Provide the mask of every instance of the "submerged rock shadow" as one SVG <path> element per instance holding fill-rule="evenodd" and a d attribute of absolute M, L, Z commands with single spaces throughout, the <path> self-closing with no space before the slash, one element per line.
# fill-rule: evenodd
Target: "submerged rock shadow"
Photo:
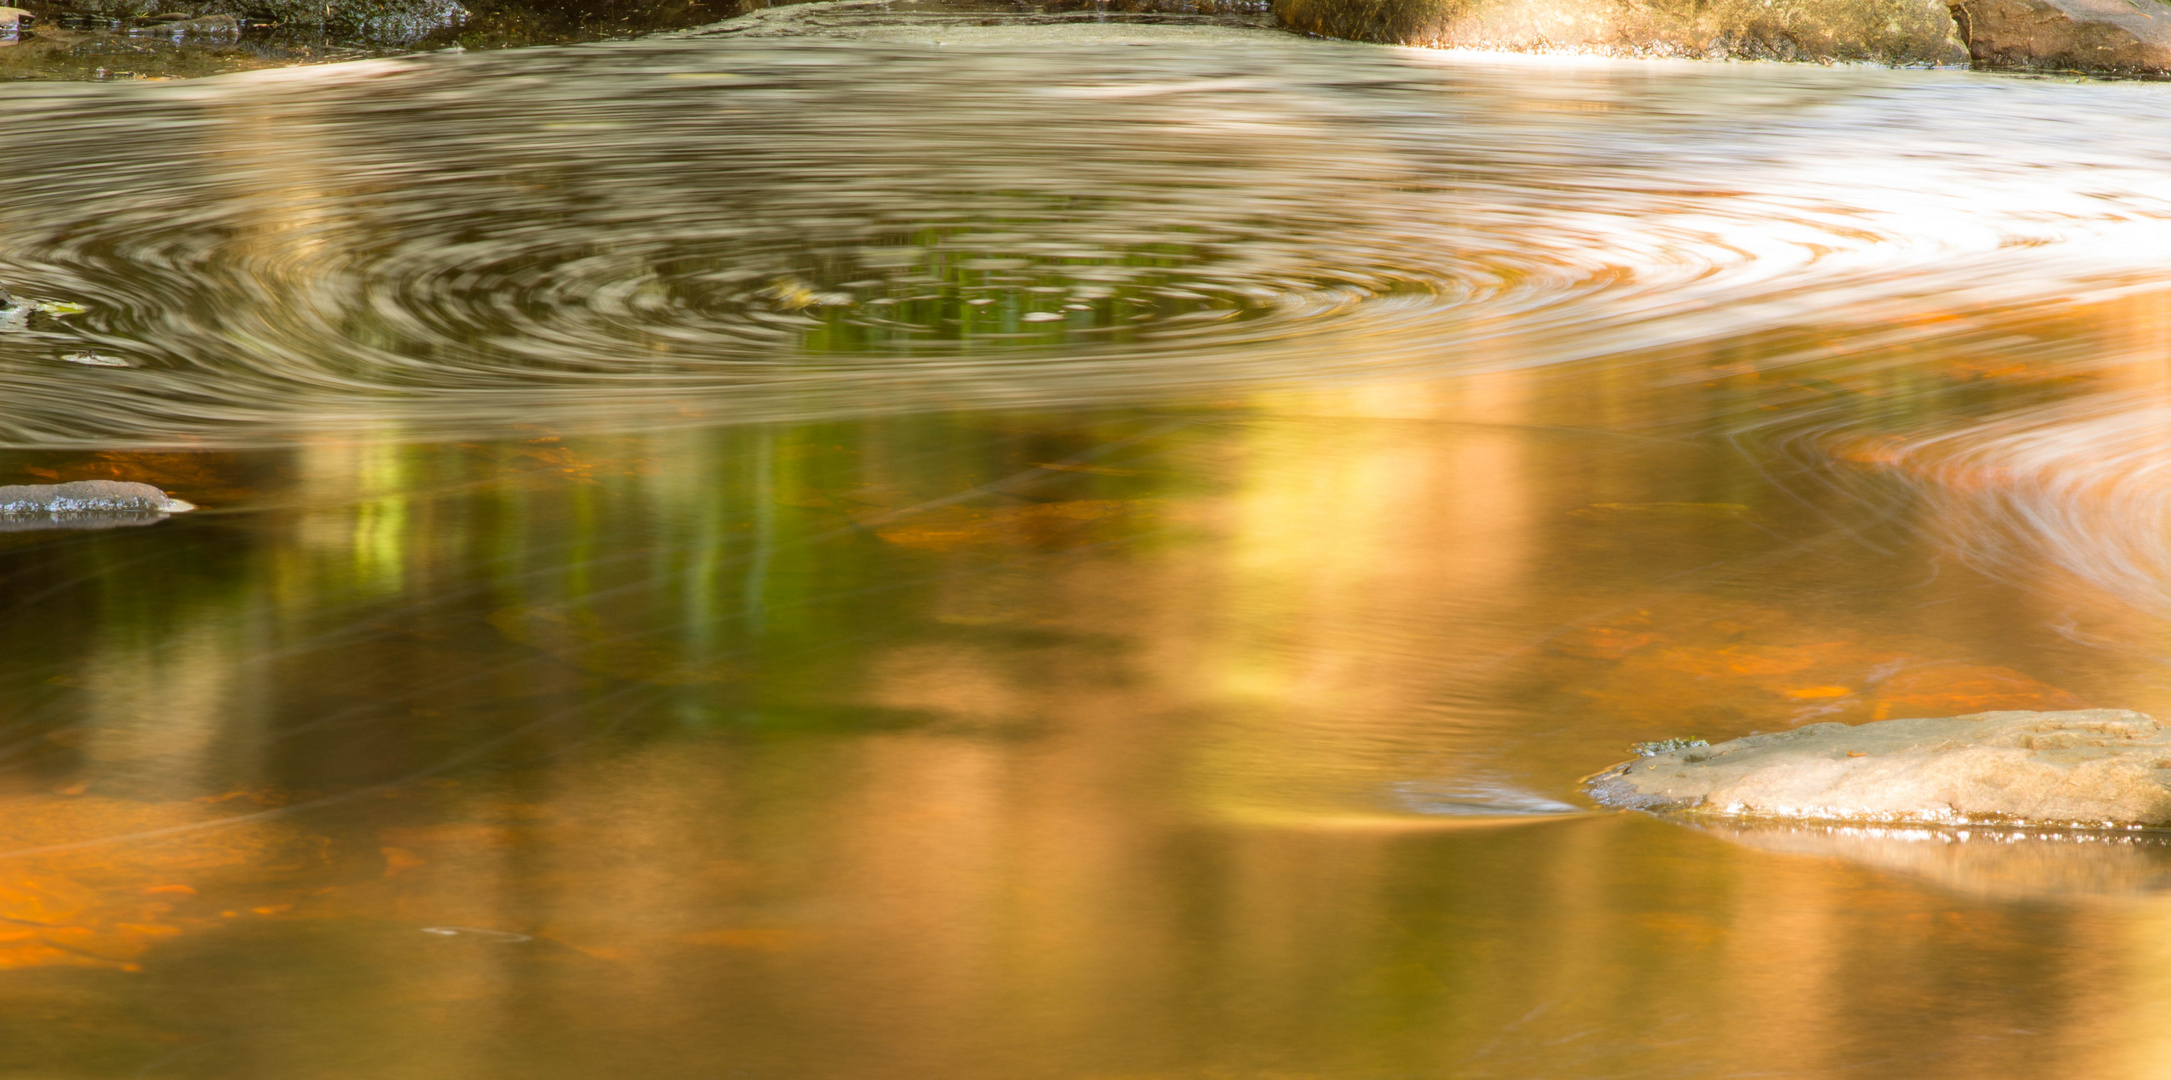
<path fill-rule="evenodd" d="M 1921 879 L 1951 891 L 1996 899 L 2016 900 L 2073 897 L 2141 897 L 2171 893 L 2171 832 L 2156 830 L 2074 830 L 1916 825 L 1853 825 L 1810 823 L 1721 823 L 1670 818 L 1690 827 L 1760 851 L 1836 859 L 1875 870 Z"/>

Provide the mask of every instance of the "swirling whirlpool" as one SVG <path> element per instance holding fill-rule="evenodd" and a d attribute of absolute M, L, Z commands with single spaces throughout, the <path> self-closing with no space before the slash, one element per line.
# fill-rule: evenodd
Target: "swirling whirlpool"
<path fill-rule="evenodd" d="M 1132 43 L 1060 36 L 1038 41 L 680 37 L 585 47 L 373 61 L 152 86 L 12 88 L 7 156 L 0 163 L 0 277 L 21 296 L 81 303 L 83 314 L 24 318 L 0 335 L 0 441 L 16 446 L 257 445 L 343 433 L 431 440 L 546 424 L 569 428 L 804 419 L 891 410 L 1143 400 L 1245 387 L 1553 364 L 1797 326 L 1923 326 L 1922 314 L 2131 290 L 2171 263 L 2171 129 L 2171 99 L 2154 87 L 2084 88 L 1937 72 L 1827 71 L 1683 64 L 1494 64 L 1316 42 L 1256 29 Z M 2122 98 L 2118 122 L 2068 101 L 2076 90 Z"/>

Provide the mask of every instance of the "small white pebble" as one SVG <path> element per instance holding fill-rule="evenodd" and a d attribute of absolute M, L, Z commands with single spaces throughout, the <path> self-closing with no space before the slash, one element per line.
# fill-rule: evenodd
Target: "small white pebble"
<path fill-rule="evenodd" d="M 531 936 L 507 931 L 472 927 L 450 926 L 421 927 L 422 932 L 442 936 L 468 936 L 509 943 L 527 942 L 534 940 Z"/>
<path fill-rule="evenodd" d="M 1065 316 L 1059 312 L 1031 312 L 1022 315 L 1022 321 L 1029 322 L 1046 322 L 1063 320 Z"/>
<path fill-rule="evenodd" d="M 61 359 L 66 362 L 89 366 L 112 367 L 119 367 L 123 368 L 132 366 L 128 361 L 90 351 L 85 351 L 62 355 Z"/>

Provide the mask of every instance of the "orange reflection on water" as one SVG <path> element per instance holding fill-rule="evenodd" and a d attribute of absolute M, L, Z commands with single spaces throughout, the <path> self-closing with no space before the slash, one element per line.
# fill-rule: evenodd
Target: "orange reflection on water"
<path fill-rule="evenodd" d="M 232 805 L 206 802 L 139 802 L 86 795 L 19 796 L 0 805 L 0 969 L 55 965 L 113 966 L 131 970 L 148 949 L 188 930 L 209 928 L 234 914 L 218 905 L 262 902 L 264 878 L 321 864 L 322 848 L 289 828 L 261 822 L 202 829 L 234 812 Z M 227 884 L 237 877 L 242 883 L 238 892 Z"/>
<path fill-rule="evenodd" d="M 196 1076 L 319 1075 L 373 1047 L 383 1076 L 459 1075 L 489 1061 L 536 1076 L 708 1076 L 722 1060 L 762 1075 L 1109 1078 L 1830 1074 L 1891 1066 L 1890 1076 L 2147 1075 L 2105 1055 L 2084 1016 L 2154 985 L 2066 942 L 2141 943 L 2159 865 L 2147 851 L 1913 846 L 1917 838 L 1717 835 L 1588 809 L 1575 785 L 1643 739 L 2088 701 L 2150 708 L 2163 678 L 2145 664 L 2077 652 L 2010 583 L 1956 566 L 1835 496 L 1805 511 L 1752 468 L 1687 439 L 1561 425 L 1557 407 L 1631 418 L 1644 391 L 1508 377 L 1419 393 L 1288 396 L 1154 426 L 1011 417 L 955 455 L 906 420 L 851 432 L 685 434 L 500 447 L 316 447 L 280 460 L 297 491 L 133 537 L 36 548 L 87 623 L 42 635 L 7 623 L 39 731 L 40 763 L 87 795 L 26 794 L 11 850 L 108 837 L 108 846 L 0 859 L 14 961 L 32 978 L 62 964 L 142 967 L 100 998 L 118 1012 L 172 999 L 157 980 L 247 976 L 326 987 L 314 1005 L 265 1018 L 215 999 L 172 1008 L 169 1037 L 223 1025 L 260 1041 L 182 1060 Z M 118 551 L 147 565 L 215 525 L 249 540 L 214 579 L 131 594 L 81 553 Z M 240 774 L 286 794 L 294 813 L 198 833 L 154 831 L 271 805 L 165 797 L 226 788 Z"/>

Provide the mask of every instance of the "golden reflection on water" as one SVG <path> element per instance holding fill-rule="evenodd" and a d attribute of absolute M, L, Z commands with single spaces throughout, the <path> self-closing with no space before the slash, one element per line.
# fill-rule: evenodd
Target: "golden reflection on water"
<path fill-rule="evenodd" d="M 2032 568 L 1956 555 L 1906 461 L 1849 449 L 1922 439 L 1908 407 L 1939 394 L 1993 392 L 2006 408 L 2089 398 L 1986 360 L 1902 367 L 1843 402 L 1807 378 L 1744 389 L 1727 356 L 1683 355 L 1636 381 L 1540 372 L 1073 414 L 964 414 L 840 424 L 449 444 L 321 443 L 251 454 L 12 454 L 31 476 L 126 476 L 164 484 L 207 509 L 148 529 L 2 536 L 6 810 L 0 828 L 0 1064 L 51 1076 L 597 1076 L 1325 1077 L 2154 1075 L 2151 1043 L 2131 1035 L 2162 1002 L 2163 865 L 2154 848 L 1795 833 L 1740 836 L 1585 809 L 1576 782 L 1644 738 L 1733 736 L 1810 722 L 2089 703 L 2161 710 L 2163 675 L 2136 645 L 2161 628 L 2108 593 L 2036 589 Z M 2078 392 L 2152 392 L 2138 367 Z M 1756 436 L 1735 451 L 1704 433 L 1718 423 Z"/>
<path fill-rule="evenodd" d="M 1241 35 L 1204 48 L 685 41 L 377 63 L 170 88 L 21 96 L 1 194 L 10 284 L 89 307 L 73 324 L 24 323 L 0 348 L 1 435 L 0 480 L 155 482 L 204 509 L 148 528 L 0 533 L 0 1075 L 32 1078 L 693 1077 L 1189 1080 L 1442 1077 L 2153 1077 L 2160 1072 L 2169 850 L 2157 838 L 1690 827 L 1591 808 L 1578 782 L 1644 740 L 2083 702 L 2164 713 L 2166 335 L 2160 94 L 1958 75 L 1582 64 L 1544 70 Z M 141 366 L 79 371 L 56 357 L 90 344 Z"/>

